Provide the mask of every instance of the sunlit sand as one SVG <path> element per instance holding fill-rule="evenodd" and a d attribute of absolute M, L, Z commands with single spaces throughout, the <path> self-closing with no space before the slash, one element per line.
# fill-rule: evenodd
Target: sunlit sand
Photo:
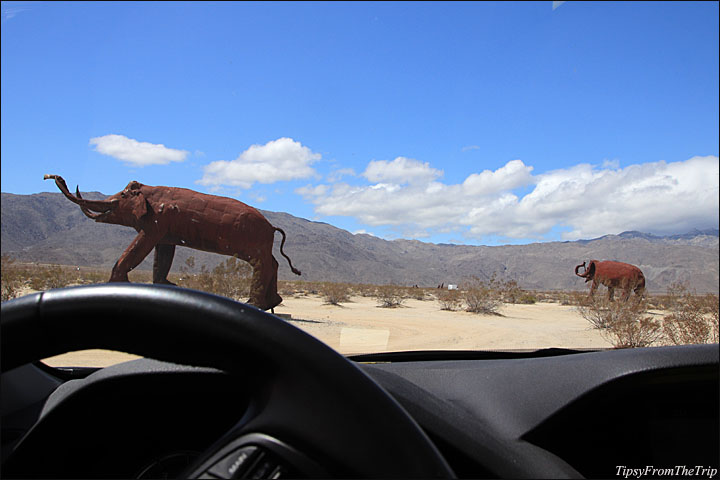
<path fill-rule="evenodd" d="M 380 308 L 375 298 L 355 297 L 340 306 L 325 304 L 319 296 L 293 296 L 286 296 L 282 304 L 274 310 L 290 323 L 312 335 L 344 354 L 369 353 L 387 351 L 426 350 L 522 350 L 554 347 L 567 348 L 612 348 L 611 344 L 607 341 L 583 319 L 573 306 L 564 306 L 557 303 L 540 303 L 529 305 L 504 304 L 499 311 L 500 315 L 483 315 L 460 311 L 444 311 L 437 301 L 407 299 L 400 308 Z M 105 366 L 139 357 L 123 353 L 101 350 L 88 350 L 60 355 L 44 360 L 48 364 L 54 366 Z"/>

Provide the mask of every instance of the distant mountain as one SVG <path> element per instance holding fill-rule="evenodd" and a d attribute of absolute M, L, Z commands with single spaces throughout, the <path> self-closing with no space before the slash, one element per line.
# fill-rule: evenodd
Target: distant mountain
<path fill-rule="evenodd" d="M 280 212 L 261 211 L 272 224 L 283 229 L 288 234 L 284 250 L 303 274 L 300 278 L 292 274 L 285 260 L 279 253 L 280 235 L 276 233 L 275 256 L 280 264 L 279 275 L 281 279 L 296 280 L 435 286 L 441 283 L 459 283 L 472 276 L 488 278 L 494 273 L 504 279 L 515 279 L 523 288 L 543 290 L 588 288 L 573 272 L 576 265 L 590 259 L 623 261 L 639 266 L 645 273 L 650 291 L 662 292 L 674 281 L 685 281 L 699 292 L 718 292 L 719 279 L 718 230 L 695 231 L 680 235 L 658 236 L 634 231 L 587 240 L 502 246 L 473 246 L 425 243 L 415 240 L 384 240 L 367 234 L 353 234 L 325 223 L 311 221 Z M 130 228 L 96 223 L 86 217 L 60 193 L 44 193 L 25 195 L 2 193 L 2 254 L 8 254 L 21 261 L 103 267 L 109 270 L 137 233 Z M 177 272 L 189 256 L 193 256 L 197 267 L 204 264 L 210 269 L 227 257 L 178 247 L 172 270 Z M 97 191 L 82 195 L 89 199 L 107 198 Z M 138 269 L 152 269 L 152 253 Z"/>
<path fill-rule="evenodd" d="M 660 236 L 634 231 L 628 231 L 620 233 L 617 237 L 629 239 L 644 239 L 650 242 L 658 243 L 682 245 L 691 245 L 713 247 L 717 248 L 718 245 L 719 229 L 713 229 L 699 230 L 695 229 L 694 231 L 683 234 L 666 236 Z"/>

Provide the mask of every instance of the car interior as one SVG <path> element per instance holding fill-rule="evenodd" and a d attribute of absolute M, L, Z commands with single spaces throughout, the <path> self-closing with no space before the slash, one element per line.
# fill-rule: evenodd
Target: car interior
<path fill-rule="evenodd" d="M 693 469 L 696 476 L 717 476 L 719 444 L 718 344 L 606 350 L 547 349 L 535 351 L 414 351 L 345 356 L 280 318 L 251 306 L 207 293 L 167 285 L 103 284 L 50 290 L 3 303 L 1 320 L 2 474 L 4 478 L 220 478 L 625 478 L 636 473 L 651 478 Z M 97 347 L 145 357 L 104 368 L 52 368 L 39 361 L 54 354 Z"/>

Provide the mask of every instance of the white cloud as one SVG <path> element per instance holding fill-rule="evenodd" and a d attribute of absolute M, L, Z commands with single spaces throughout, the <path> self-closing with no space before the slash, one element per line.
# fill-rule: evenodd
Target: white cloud
<path fill-rule="evenodd" d="M 471 174 L 460 184 L 445 184 L 434 180 L 438 174 L 417 175 L 412 182 L 400 183 L 401 162 L 375 165 L 366 178 L 377 183 L 361 186 L 353 186 L 343 183 L 306 187 L 295 191 L 314 204 L 317 215 L 350 215 L 371 226 L 389 225 L 403 232 L 423 230 L 429 233 L 448 231 L 465 231 L 468 236 L 477 239 L 488 236 L 523 239 L 530 238 L 541 239 L 557 226 L 570 231 L 564 234 L 565 239 L 591 238 L 611 233 L 633 230 L 662 234 L 685 232 L 695 228 L 717 227 L 719 160 L 717 156 L 705 156 L 669 163 L 663 161 L 634 165 L 620 169 L 615 161 L 599 166 L 582 164 L 533 176 L 531 167 L 516 159 L 497 170 Z M 517 188 L 534 184 L 532 191 L 519 198 L 513 191 Z M 440 172 L 413 159 L 411 167 L 422 166 L 424 172 Z"/>
<path fill-rule="evenodd" d="M 528 167 L 520 160 L 512 160 L 502 167 L 495 171 L 485 170 L 479 174 L 470 174 L 463 183 L 463 187 L 468 195 L 488 195 L 493 194 L 527 185 L 533 182 L 531 174 L 533 167 Z"/>
<path fill-rule="evenodd" d="M 431 168 L 428 162 L 423 163 L 416 160 L 403 157 L 398 157 L 392 161 L 371 161 L 362 175 L 372 182 L 389 182 L 401 184 L 410 183 L 418 183 L 430 181 L 443 175 L 442 171 Z"/>
<path fill-rule="evenodd" d="M 215 161 L 203 167 L 204 175 L 197 183 L 210 186 L 216 185 L 236 186 L 242 188 L 250 188 L 254 182 L 268 184 L 283 181 L 313 177 L 317 174 L 310 165 L 320 159 L 322 155 L 312 152 L 309 148 L 290 138 L 284 137 L 271 141 L 263 145 L 253 145 L 239 155 L 234 161 Z"/>
<path fill-rule="evenodd" d="M 159 165 L 163 165 L 172 162 L 183 162 L 190 153 L 186 151 L 168 148 L 161 144 L 153 144 L 146 142 L 141 142 L 121 135 L 111 134 L 103 136 L 91 138 L 89 144 L 95 146 L 95 150 L 102 154 L 110 156 L 125 162 L 134 166 Z"/>

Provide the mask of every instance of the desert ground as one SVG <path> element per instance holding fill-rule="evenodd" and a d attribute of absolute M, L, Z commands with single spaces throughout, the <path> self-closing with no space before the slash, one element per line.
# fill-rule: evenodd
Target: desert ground
<path fill-rule="evenodd" d="M 368 353 L 384 351 L 423 350 L 480 350 L 537 349 L 551 347 L 576 348 L 609 348 L 613 347 L 571 306 L 565 306 L 558 303 L 539 303 L 528 305 L 504 304 L 499 311 L 500 315 L 484 315 L 460 311 L 444 311 L 437 301 L 407 299 L 402 306 L 394 308 L 380 308 L 375 298 L 355 297 L 339 306 L 326 304 L 319 296 L 309 296 L 288 297 L 274 310 L 290 323 L 316 337 L 343 354 Z M 128 354 L 102 350 L 88 350 L 60 355 L 45 360 L 50 366 L 105 366 L 138 357 Z"/>

